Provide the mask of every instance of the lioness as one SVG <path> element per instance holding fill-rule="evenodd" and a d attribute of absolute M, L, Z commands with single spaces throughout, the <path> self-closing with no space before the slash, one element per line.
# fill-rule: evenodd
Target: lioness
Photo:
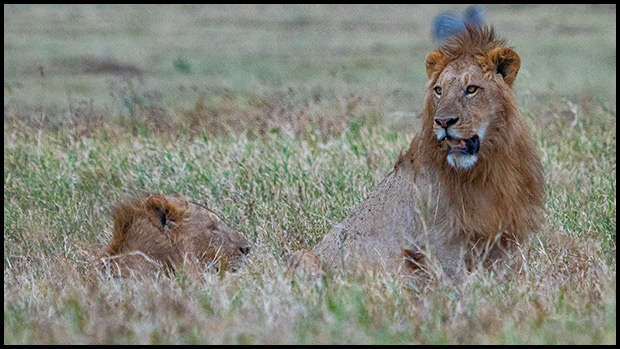
<path fill-rule="evenodd" d="M 354 266 L 384 270 L 402 270 L 421 268 L 429 256 L 434 257 L 448 275 L 455 275 L 476 256 L 483 256 L 487 262 L 495 262 L 515 245 L 525 241 L 530 233 L 540 228 L 544 183 L 541 163 L 525 121 L 518 113 L 512 87 L 520 67 L 520 59 L 516 52 L 505 46 L 505 41 L 496 39 L 492 28 L 467 26 L 463 32 L 426 56 L 426 71 L 429 78 L 421 131 L 413 139 L 405 155 L 399 157 L 392 172 L 339 224 L 334 227 L 311 251 L 298 251 L 288 256 L 288 264 L 295 266 L 317 258 L 324 269 L 335 271 Z"/>
<path fill-rule="evenodd" d="M 189 201 L 180 196 L 151 194 L 134 197 L 119 203 L 111 210 L 115 225 L 111 242 L 103 250 L 94 262 L 93 269 L 105 275 L 120 276 L 152 274 L 172 274 L 180 266 L 191 272 L 200 272 L 208 268 L 216 270 L 223 268 L 235 271 L 241 268 L 250 250 L 250 243 L 238 232 L 229 227 L 217 214 L 203 206 Z"/>

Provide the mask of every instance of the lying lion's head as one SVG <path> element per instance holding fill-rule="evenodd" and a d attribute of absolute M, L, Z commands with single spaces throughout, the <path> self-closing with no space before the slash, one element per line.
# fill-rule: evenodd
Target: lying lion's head
<path fill-rule="evenodd" d="M 186 218 L 174 223 L 174 227 L 171 230 L 171 235 L 176 237 L 176 242 L 184 256 L 186 260 L 192 258 L 202 264 L 218 269 L 222 268 L 236 271 L 241 268 L 250 250 L 250 243 L 239 233 L 226 224 L 216 213 L 202 205 L 195 203 L 189 203 Z"/>
<path fill-rule="evenodd" d="M 520 58 L 512 49 L 504 47 L 504 41 L 495 39 L 492 29 L 473 28 L 468 26 L 466 32 L 449 42 L 444 46 L 429 53 L 426 59 L 426 70 L 429 77 L 427 107 L 432 109 L 425 122 L 432 125 L 432 130 L 441 148 L 445 150 L 445 160 L 455 169 L 468 169 L 474 166 L 480 157 L 495 142 L 501 142 L 502 132 L 500 125 L 505 124 L 507 120 L 497 120 L 502 116 L 507 100 L 512 101 L 512 85 L 520 67 Z"/>
<path fill-rule="evenodd" d="M 241 234 L 230 227 L 214 212 L 203 206 L 189 201 L 179 196 L 166 196 L 158 194 L 152 194 L 135 197 L 121 202 L 113 208 L 112 213 L 115 223 L 112 241 L 105 249 L 100 264 L 108 266 L 112 263 L 121 269 L 142 270 L 153 270 L 155 266 L 163 266 L 172 271 L 182 265 L 193 269 L 203 270 L 207 268 L 237 270 L 241 268 L 250 249 L 250 244 Z"/>

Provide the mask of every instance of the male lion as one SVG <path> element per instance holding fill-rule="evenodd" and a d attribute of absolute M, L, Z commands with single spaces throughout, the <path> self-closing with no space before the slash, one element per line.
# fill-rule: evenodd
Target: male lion
<path fill-rule="evenodd" d="M 134 197 L 118 204 L 113 208 L 112 213 L 115 223 L 112 240 L 95 261 L 93 271 L 114 276 L 174 273 L 177 267 L 181 266 L 191 272 L 200 272 L 209 266 L 214 269 L 225 268 L 235 271 L 241 268 L 250 249 L 250 244 L 242 235 L 231 228 L 212 211 L 200 205 L 190 202 L 179 196 L 166 196 L 158 194 L 151 194 Z"/>
<path fill-rule="evenodd" d="M 512 86 L 520 66 L 520 58 L 512 49 L 505 47 L 505 41 L 496 39 L 492 28 L 466 26 L 465 30 L 426 57 L 426 71 L 429 78 L 421 132 L 414 137 L 406 154 L 398 159 L 392 172 L 339 224 L 334 227 L 312 250 L 312 256 L 306 251 L 298 251 L 288 256 L 287 261 L 291 267 L 318 259 L 322 267 L 334 271 L 356 265 L 365 269 L 407 270 L 421 268 L 432 256 L 448 275 L 457 275 L 478 256 L 488 262 L 495 263 L 516 245 L 526 241 L 529 234 L 540 227 L 544 181 L 541 163 L 528 129 L 516 106 Z"/>

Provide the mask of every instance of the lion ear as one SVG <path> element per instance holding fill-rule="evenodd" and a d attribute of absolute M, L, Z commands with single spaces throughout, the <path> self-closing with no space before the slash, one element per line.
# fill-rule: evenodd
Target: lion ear
<path fill-rule="evenodd" d="M 168 200 L 165 196 L 158 194 L 153 194 L 146 201 L 146 207 L 160 223 L 163 228 L 170 223 L 179 220 L 183 214 L 187 209 L 188 203 L 184 200 Z"/>
<path fill-rule="evenodd" d="M 441 49 L 435 49 L 427 55 L 425 62 L 426 70 L 429 80 L 433 74 L 443 68 L 445 59 L 445 55 Z"/>
<path fill-rule="evenodd" d="M 495 68 L 497 73 L 501 74 L 505 82 L 511 87 L 514 82 L 518 72 L 520 68 L 520 58 L 518 54 L 511 49 L 507 48 L 498 47 L 498 48 L 493 49 L 486 54 L 487 58 Z"/>

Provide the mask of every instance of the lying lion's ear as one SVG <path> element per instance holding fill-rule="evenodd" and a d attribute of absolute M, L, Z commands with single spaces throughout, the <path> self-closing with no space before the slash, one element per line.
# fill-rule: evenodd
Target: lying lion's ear
<path fill-rule="evenodd" d="M 516 78 L 518 72 L 520 68 L 520 58 L 518 54 L 511 49 L 507 48 L 498 47 L 498 48 L 493 49 L 486 54 L 487 58 L 495 68 L 497 73 L 501 74 L 504 80 L 508 85 L 512 86 Z"/>
<path fill-rule="evenodd" d="M 442 69 L 444 65 L 445 58 L 445 54 L 439 49 L 435 49 L 427 55 L 425 62 L 426 69 L 427 75 L 430 79 L 433 73 Z"/>
<path fill-rule="evenodd" d="M 174 199 L 175 200 L 168 200 L 165 196 L 158 194 L 153 194 L 146 201 L 146 207 L 155 217 L 160 223 L 163 228 L 171 222 L 178 221 L 187 209 L 187 201 Z"/>

